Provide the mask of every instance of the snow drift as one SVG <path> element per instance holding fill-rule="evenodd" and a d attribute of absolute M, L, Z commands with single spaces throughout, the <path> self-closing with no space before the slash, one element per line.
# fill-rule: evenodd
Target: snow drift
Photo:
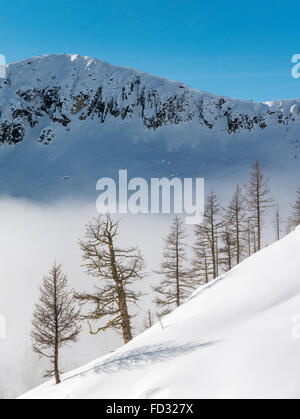
<path fill-rule="evenodd" d="M 291 235 L 259 252 L 213 282 L 195 292 L 187 302 L 153 327 L 122 348 L 81 368 L 64 375 L 62 384 L 56 387 L 51 381 L 24 395 L 23 398 L 240 398 L 300 398 L 300 329 L 298 324 L 300 309 L 300 281 L 299 277 L 300 265 L 300 226 Z"/>

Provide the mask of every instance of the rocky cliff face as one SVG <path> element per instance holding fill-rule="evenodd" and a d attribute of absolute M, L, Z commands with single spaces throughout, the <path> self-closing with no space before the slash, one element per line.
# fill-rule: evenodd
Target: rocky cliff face
<path fill-rule="evenodd" d="M 130 69 L 117 67 L 86 57 L 62 55 L 41 57 L 9 65 L 7 71 L 7 78 L 0 82 L 0 143 L 15 144 L 22 142 L 27 132 L 33 141 L 47 145 L 56 138 L 56 128 L 60 127 L 69 132 L 72 122 L 84 126 L 89 120 L 96 120 L 100 127 L 110 119 L 120 120 L 129 122 L 138 121 L 142 124 L 145 130 L 157 130 L 164 126 L 177 126 L 183 124 L 196 124 L 201 131 L 215 130 L 224 135 L 236 135 L 240 133 L 264 130 L 270 127 L 283 126 L 287 127 L 300 121 L 300 100 L 260 104 L 240 101 L 196 91 L 183 84 L 161 79 Z"/>
<path fill-rule="evenodd" d="M 0 79 L 0 194 L 19 196 L 37 199 L 55 199 L 62 196 L 80 196 L 87 195 L 94 198 L 96 181 L 101 177 L 116 177 L 120 169 L 127 169 L 132 177 L 204 177 L 209 181 L 223 182 L 226 177 L 234 175 L 234 182 L 242 182 L 239 173 L 243 176 L 247 173 L 252 162 L 258 158 L 268 170 L 290 175 L 288 182 L 299 178 L 299 159 L 295 159 L 299 151 L 300 113 L 300 100 L 265 103 L 255 103 L 232 99 L 194 90 L 184 84 L 163 79 L 130 69 L 114 66 L 91 58 L 67 55 L 39 57 L 9 65 L 6 72 L 6 79 Z"/>

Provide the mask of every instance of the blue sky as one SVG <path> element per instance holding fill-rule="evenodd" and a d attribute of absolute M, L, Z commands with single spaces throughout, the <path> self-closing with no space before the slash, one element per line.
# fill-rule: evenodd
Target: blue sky
<path fill-rule="evenodd" d="M 75 53 L 92 56 L 117 65 L 123 65 L 135 68 L 164 77 L 185 82 L 195 88 L 218 94 L 260 101 L 300 97 L 300 79 L 296 80 L 291 77 L 291 59 L 294 54 L 300 54 L 300 1 L 288 0 L 244 0 L 218 1 L 138 0 L 13 0 L 1 2 L 0 38 L 1 42 L 0 54 L 4 54 L 9 62 L 44 54 L 55 53 Z"/>

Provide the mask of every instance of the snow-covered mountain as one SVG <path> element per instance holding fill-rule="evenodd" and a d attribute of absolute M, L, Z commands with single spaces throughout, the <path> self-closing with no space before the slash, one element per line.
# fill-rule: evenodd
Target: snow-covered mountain
<path fill-rule="evenodd" d="M 196 91 L 181 83 L 173 82 L 155 77 L 133 70 L 114 66 L 86 57 L 63 55 L 59 56 L 46 56 L 21 62 L 8 66 L 7 77 L 1 85 L 1 114 L 0 143 L 16 144 L 24 140 L 28 131 L 32 139 L 42 144 L 47 145 L 56 138 L 61 127 L 68 132 L 75 121 L 84 125 L 84 121 L 96 119 L 100 125 L 111 119 L 126 121 L 140 120 L 145 129 L 153 130 L 166 126 L 179 125 L 196 121 L 200 128 L 205 128 L 209 130 L 218 129 L 220 133 L 229 135 L 237 132 L 263 130 L 275 125 L 289 126 L 300 121 L 300 100 L 293 101 L 259 104 L 247 103 Z M 39 131 L 31 131 L 35 126 L 39 126 Z"/>
<path fill-rule="evenodd" d="M 132 170 L 132 174 L 142 176 L 201 175 L 205 176 L 216 171 L 238 168 L 259 157 L 268 166 L 290 167 L 299 164 L 294 161 L 299 141 L 300 115 L 300 99 L 265 103 L 254 103 L 222 97 L 194 90 L 184 84 L 155 77 L 129 68 L 117 67 L 95 59 L 73 55 L 56 55 L 39 57 L 8 65 L 5 79 L 0 81 L 0 186 L 3 193 L 37 197 L 60 194 L 74 193 L 74 188 L 62 180 L 67 176 L 72 179 L 77 191 L 94 191 L 95 182 L 101 176 L 113 176 L 121 168 Z"/>
<path fill-rule="evenodd" d="M 299 278 L 300 226 L 294 232 L 282 240 L 254 255 L 210 284 L 201 288 L 192 295 L 188 302 L 162 320 L 162 324 L 157 324 L 125 346 L 110 354 L 64 376 L 62 384 L 56 386 L 51 382 L 47 383 L 23 396 L 23 398 L 205 398 L 300 398 L 300 283 Z"/>

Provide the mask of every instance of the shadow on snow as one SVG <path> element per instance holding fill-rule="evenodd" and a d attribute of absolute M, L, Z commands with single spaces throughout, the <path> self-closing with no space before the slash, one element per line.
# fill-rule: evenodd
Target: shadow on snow
<path fill-rule="evenodd" d="M 180 356 L 184 355 L 197 350 L 204 349 L 217 343 L 215 342 L 207 342 L 205 343 L 190 343 L 178 345 L 170 343 L 143 346 L 136 349 L 130 350 L 120 354 L 116 354 L 97 364 L 92 368 L 67 378 L 63 381 L 66 381 L 72 378 L 85 375 L 85 374 L 94 372 L 98 374 L 105 373 L 115 373 L 124 370 L 131 370 L 137 368 L 144 368 L 151 364 L 162 362 Z"/>

